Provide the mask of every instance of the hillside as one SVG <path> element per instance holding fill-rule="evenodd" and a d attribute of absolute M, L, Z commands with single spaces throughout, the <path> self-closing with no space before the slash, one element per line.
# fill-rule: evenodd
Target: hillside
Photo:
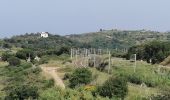
<path fill-rule="evenodd" d="M 157 32 L 140 33 L 136 31 L 120 31 L 112 30 L 110 31 L 103 31 L 95 33 L 91 33 L 76 35 L 74 40 L 73 35 L 63 37 L 63 36 L 49 34 L 49 38 L 41 38 L 39 34 L 27 34 L 13 37 L 0 42 L 2 46 L 0 49 L 0 55 L 2 58 L 0 61 L 0 99 L 11 100 L 21 98 L 20 100 L 30 99 L 45 100 L 108 100 L 164 100 L 154 98 L 163 98 L 167 96 L 169 100 L 170 88 L 170 72 L 169 68 L 160 66 L 157 62 L 161 61 L 170 54 L 169 50 L 170 50 L 168 33 L 155 33 Z M 130 47 L 127 53 L 128 55 L 137 54 L 137 61 L 127 60 L 123 58 L 117 58 L 107 54 L 93 54 L 92 50 L 88 49 L 89 53 L 85 55 L 84 49 L 79 49 L 80 47 L 84 48 L 89 47 L 96 47 L 100 46 L 104 48 L 108 47 L 113 48 L 116 46 L 121 48 L 126 47 Z M 75 47 L 77 48 L 77 53 L 70 58 L 70 48 Z M 141 42 L 147 42 L 143 45 L 133 46 Z M 151 64 L 146 62 L 151 59 L 156 63 Z M 151 41 L 156 39 L 161 41 Z"/>
<path fill-rule="evenodd" d="M 63 46 L 72 46 L 77 44 L 75 43 L 73 43 L 75 42 L 71 40 L 61 36 L 57 35 L 56 35 L 49 34 L 49 37 L 47 38 L 41 38 L 39 33 L 35 33 L 34 35 L 34 33 L 28 34 L 27 33 L 24 35 L 13 36 L 13 37 L 8 39 L 4 39 L 5 42 L 11 45 L 18 47 L 26 48 L 37 49 L 57 49 Z"/>
<path fill-rule="evenodd" d="M 130 31 L 113 30 L 101 30 L 100 32 L 96 32 L 80 34 L 76 35 L 75 34 L 66 36 L 68 38 L 72 40 L 77 41 L 83 43 L 89 44 L 93 47 L 100 48 L 128 48 L 132 46 L 141 44 L 147 42 L 155 40 L 168 41 L 170 40 L 170 33 L 166 32 L 166 33 L 157 32 L 153 31 L 140 30 L 132 31 L 128 30 Z"/>

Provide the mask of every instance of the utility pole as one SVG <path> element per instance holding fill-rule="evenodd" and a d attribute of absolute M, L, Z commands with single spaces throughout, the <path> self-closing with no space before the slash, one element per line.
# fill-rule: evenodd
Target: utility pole
<path fill-rule="evenodd" d="M 111 65 L 111 55 L 109 50 L 109 63 L 108 74 L 110 73 Z"/>
<path fill-rule="evenodd" d="M 134 54 L 135 58 L 135 63 L 134 70 L 134 74 L 136 71 L 136 54 Z"/>
<path fill-rule="evenodd" d="M 71 47 L 71 60 L 73 57 L 73 49 Z"/>
<path fill-rule="evenodd" d="M 88 65 L 88 50 L 87 48 L 85 53 L 86 61 L 86 68 Z"/>
<path fill-rule="evenodd" d="M 76 49 L 76 60 L 77 62 L 77 57 L 78 51 Z"/>
<path fill-rule="evenodd" d="M 76 56 L 75 55 L 75 52 L 73 47 L 72 52 L 72 57 Z"/>
<path fill-rule="evenodd" d="M 96 66 L 96 60 L 95 55 L 96 57 L 95 47 L 94 50 L 94 69 Z"/>

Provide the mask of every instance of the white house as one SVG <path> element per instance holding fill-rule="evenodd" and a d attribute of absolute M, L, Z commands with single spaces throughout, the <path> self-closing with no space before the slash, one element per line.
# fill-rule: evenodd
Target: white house
<path fill-rule="evenodd" d="M 40 33 L 41 37 L 46 38 L 47 38 L 49 34 L 46 32 L 42 32 Z"/>

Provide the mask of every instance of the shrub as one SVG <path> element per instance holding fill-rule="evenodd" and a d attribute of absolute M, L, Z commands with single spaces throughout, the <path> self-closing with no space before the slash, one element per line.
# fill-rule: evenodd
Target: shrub
<path fill-rule="evenodd" d="M 76 69 L 71 76 L 70 80 L 69 78 L 70 86 L 72 88 L 73 88 L 78 85 L 85 84 L 86 84 L 90 83 L 92 79 L 92 75 L 91 71 L 87 70 L 89 69 L 83 68 L 78 68 L 80 69 Z"/>
<path fill-rule="evenodd" d="M 20 65 L 21 62 L 19 58 L 14 57 L 10 57 L 8 60 L 10 66 L 15 66 Z"/>
<path fill-rule="evenodd" d="M 37 67 L 32 69 L 32 73 L 37 74 L 38 74 L 42 71 L 40 67 Z"/>
<path fill-rule="evenodd" d="M 152 100 L 169 100 L 170 99 L 170 95 L 156 95 L 158 96 L 153 96 L 149 98 Z"/>
<path fill-rule="evenodd" d="M 103 71 L 106 67 L 108 64 L 108 62 L 103 62 L 100 64 L 99 65 L 97 68 L 98 70 Z"/>
<path fill-rule="evenodd" d="M 29 49 L 22 49 L 24 50 L 20 50 L 16 53 L 16 57 L 21 58 L 19 59 L 23 59 L 26 60 L 30 55 L 30 57 L 32 61 L 35 57 L 35 55 L 33 51 Z"/>
<path fill-rule="evenodd" d="M 71 74 L 67 73 L 66 72 L 63 78 L 63 80 L 66 80 L 71 78 Z"/>
<path fill-rule="evenodd" d="M 33 67 L 32 66 L 32 64 L 30 63 L 24 62 L 26 63 L 22 63 L 20 67 L 24 68 L 25 69 Z"/>
<path fill-rule="evenodd" d="M 157 82 L 153 81 L 153 79 L 147 79 L 144 81 L 147 86 L 149 87 L 153 87 L 157 86 Z"/>
<path fill-rule="evenodd" d="M 21 85 L 23 86 L 18 86 L 11 90 L 8 95 L 7 95 L 5 99 L 8 100 L 18 100 L 33 99 L 37 99 L 39 95 L 38 94 L 38 88 L 36 87 L 25 85 Z"/>
<path fill-rule="evenodd" d="M 58 52 L 55 53 L 58 55 L 65 54 L 69 54 L 70 50 L 70 48 L 66 46 L 64 46 L 60 48 Z"/>
<path fill-rule="evenodd" d="M 13 55 L 7 52 L 6 52 L 2 54 L 2 60 L 4 61 L 6 61 Z"/>
<path fill-rule="evenodd" d="M 120 77 L 112 77 L 106 81 L 103 85 L 104 86 L 99 86 L 97 91 L 99 94 L 100 95 L 104 97 L 108 97 L 110 98 L 117 97 L 122 99 L 123 100 L 127 94 L 128 93 L 128 89 L 127 82 L 125 79 L 126 78 Z"/>
<path fill-rule="evenodd" d="M 44 64 L 48 63 L 48 60 L 50 60 L 46 57 L 42 57 L 38 63 L 39 64 Z"/>
<path fill-rule="evenodd" d="M 3 46 L 4 48 L 8 48 L 8 49 L 12 48 L 12 45 L 8 43 L 4 43 Z"/>
<path fill-rule="evenodd" d="M 54 86 L 55 84 L 54 79 L 50 79 L 46 81 L 45 84 L 45 88 L 50 88 Z"/>
<path fill-rule="evenodd" d="M 128 81 L 135 84 L 142 84 L 142 79 L 138 74 L 134 73 L 134 74 L 128 76 Z"/>

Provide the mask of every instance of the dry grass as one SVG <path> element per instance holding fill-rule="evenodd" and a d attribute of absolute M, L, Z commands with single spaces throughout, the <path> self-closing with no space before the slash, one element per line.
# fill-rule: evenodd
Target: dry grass
<path fill-rule="evenodd" d="M 142 98 L 147 98 L 154 94 L 157 94 L 158 90 L 159 89 L 154 88 L 142 87 L 140 85 L 136 85 L 129 83 L 128 85 L 128 89 L 129 91 L 127 97 L 126 96 L 125 100 L 142 100 Z"/>
<path fill-rule="evenodd" d="M 161 65 L 165 66 L 170 64 L 170 56 L 168 56 L 165 60 L 160 63 Z"/>
<path fill-rule="evenodd" d="M 106 73 L 101 72 L 94 68 L 90 68 L 90 71 L 91 69 L 93 79 L 92 84 L 97 85 L 101 85 L 110 77 L 112 76 Z"/>

